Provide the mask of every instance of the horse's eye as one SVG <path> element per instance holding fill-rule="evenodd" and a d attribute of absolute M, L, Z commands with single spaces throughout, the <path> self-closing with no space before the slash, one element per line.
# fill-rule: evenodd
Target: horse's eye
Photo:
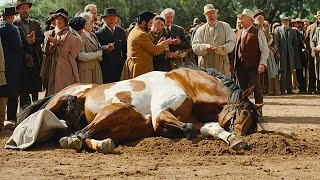
<path fill-rule="evenodd" d="M 249 112 L 248 114 L 248 111 L 243 111 L 242 110 L 241 115 L 246 116 L 248 116 Z"/>

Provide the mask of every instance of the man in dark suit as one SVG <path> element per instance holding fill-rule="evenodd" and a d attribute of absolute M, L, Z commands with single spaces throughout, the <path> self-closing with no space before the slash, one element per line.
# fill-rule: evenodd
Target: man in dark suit
<path fill-rule="evenodd" d="M 180 26 L 173 24 L 174 14 L 175 16 L 175 12 L 174 10 L 170 8 L 166 8 L 161 12 L 160 16 L 164 18 L 165 20 L 165 28 L 163 29 L 162 36 L 166 38 L 173 38 L 173 42 L 174 43 L 169 46 L 169 51 L 167 54 L 168 60 L 169 60 L 171 64 L 171 68 L 174 69 L 176 63 L 176 65 L 180 65 L 180 62 L 175 59 L 176 56 L 180 53 L 181 53 L 181 50 L 185 50 L 189 48 L 191 48 L 189 41 L 185 35 L 185 29 Z"/>
<path fill-rule="evenodd" d="M 5 71 L 6 85 L 0 86 L 0 97 L 3 98 L 9 97 L 7 98 L 17 99 L 18 93 L 21 87 L 22 79 L 22 72 L 24 63 L 31 61 L 32 57 L 30 58 L 31 55 L 29 54 L 30 50 L 28 43 L 21 29 L 13 25 L 14 16 L 17 14 L 15 7 L 5 7 L 3 14 L 2 13 L 4 22 L 0 23 L 0 37 L 2 42 L 5 62 Z M 5 121 L 5 128 L 12 129 L 15 127 L 15 118 L 17 110 L 17 106 L 10 106 L 8 101 L 7 114 L 7 118 L 14 121 Z M 1 117 L 5 111 L 5 108 L 1 107 Z M 4 119 L 0 120 L 0 129 Z M 2 106 L 4 105 L 2 100 L 1 105 Z"/>
<path fill-rule="evenodd" d="M 24 67 L 23 84 L 22 89 L 20 93 L 20 108 L 30 104 L 31 100 L 29 94 L 33 95 L 32 96 L 32 101 L 38 100 L 38 92 L 42 92 L 42 85 L 40 75 L 40 71 L 43 59 L 43 53 L 42 55 L 41 45 L 44 40 L 44 34 L 39 22 L 36 20 L 29 18 L 29 11 L 32 6 L 32 3 L 25 0 L 18 0 L 17 2 L 16 9 L 19 14 L 13 23 L 14 25 L 18 26 L 22 29 L 27 40 L 31 48 L 31 54 L 33 58 L 33 64 Z"/>
<path fill-rule="evenodd" d="M 120 78 L 124 62 L 126 60 L 127 52 L 127 43 L 125 30 L 123 28 L 116 26 L 117 18 L 117 13 L 115 8 L 106 8 L 102 17 L 104 19 L 105 23 L 102 28 L 99 29 L 96 33 L 97 38 L 102 46 L 103 52 L 103 59 L 101 65 L 103 77 L 103 82 L 106 83 L 115 82 L 120 80 Z"/>
<path fill-rule="evenodd" d="M 280 74 L 280 88 L 281 94 L 284 94 L 286 89 L 288 94 L 292 94 L 293 93 L 292 82 L 292 72 L 296 67 L 296 61 L 298 57 L 298 41 L 296 31 L 292 29 L 289 25 L 291 20 L 287 17 L 283 17 L 281 21 L 282 26 L 275 28 L 275 32 L 277 39 L 276 39 L 280 56 L 280 66 L 279 70 Z"/>

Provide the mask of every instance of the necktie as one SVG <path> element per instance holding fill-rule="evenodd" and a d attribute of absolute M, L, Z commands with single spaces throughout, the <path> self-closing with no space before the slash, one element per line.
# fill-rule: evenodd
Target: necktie
<path fill-rule="evenodd" d="M 286 39 L 288 39 L 288 37 L 289 29 L 286 29 L 285 32 Z"/>
<path fill-rule="evenodd" d="M 114 37 L 114 31 L 115 31 L 112 27 L 111 32 Z"/>
<path fill-rule="evenodd" d="M 171 32 L 169 27 L 167 27 L 166 30 L 166 31 L 169 36 Z"/>

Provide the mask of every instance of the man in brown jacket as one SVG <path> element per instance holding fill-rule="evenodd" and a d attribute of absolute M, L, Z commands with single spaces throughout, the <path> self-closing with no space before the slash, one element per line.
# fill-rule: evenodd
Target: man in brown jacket
<path fill-rule="evenodd" d="M 153 56 L 158 55 L 167 50 L 168 50 L 169 44 L 172 44 L 172 39 L 170 38 L 161 42 L 156 45 L 152 42 L 150 37 L 148 33 L 149 29 L 152 25 L 155 14 L 149 11 L 144 11 L 139 14 L 137 18 L 137 24 L 132 30 L 129 34 L 127 42 L 127 59 L 124 65 L 121 76 L 121 80 L 130 79 L 151 71 L 153 71 Z"/>
<path fill-rule="evenodd" d="M 258 29 L 253 26 L 254 18 L 254 14 L 250 9 L 245 9 L 242 13 L 238 15 L 241 23 L 242 29 L 236 33 L 236 40 L 235 55 L 234 68 L 236 69 L 236 73 L 241 89 L 245 90 L 249 88 L 249 85 L 254 86 L 254 93 L 255 103 L 258 104 L 263 103 L 263 96 L 261 87 L 259 81 L 259 74 L 265 72 L 267 65 L 267 61 L 269 54 L 269 50 L 266 38 L 262 30 Z"/>

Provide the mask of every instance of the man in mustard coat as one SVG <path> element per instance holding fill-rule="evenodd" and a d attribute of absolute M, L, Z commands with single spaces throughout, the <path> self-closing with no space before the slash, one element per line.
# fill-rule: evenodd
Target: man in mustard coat
<path fill-rule="evenodd" d="M 168 49 L 170 44 L 172 44 L 172 40 L 171 38 L 164 40 L 156 45 L 152 42 L 148 33 L 149 29 L 152 25 L 153 19 L 155 16 L 155 14 L 149 11 L 144 11 L 139 14 L 137 18 L 137 24 L 132 30 L 129 34 L 127 42 L 127 59 L 124 65 L 121 76 L 121 80 L 130 79 L 151 71 L 153 71 L 153 56 L 158 55 Z"/>

